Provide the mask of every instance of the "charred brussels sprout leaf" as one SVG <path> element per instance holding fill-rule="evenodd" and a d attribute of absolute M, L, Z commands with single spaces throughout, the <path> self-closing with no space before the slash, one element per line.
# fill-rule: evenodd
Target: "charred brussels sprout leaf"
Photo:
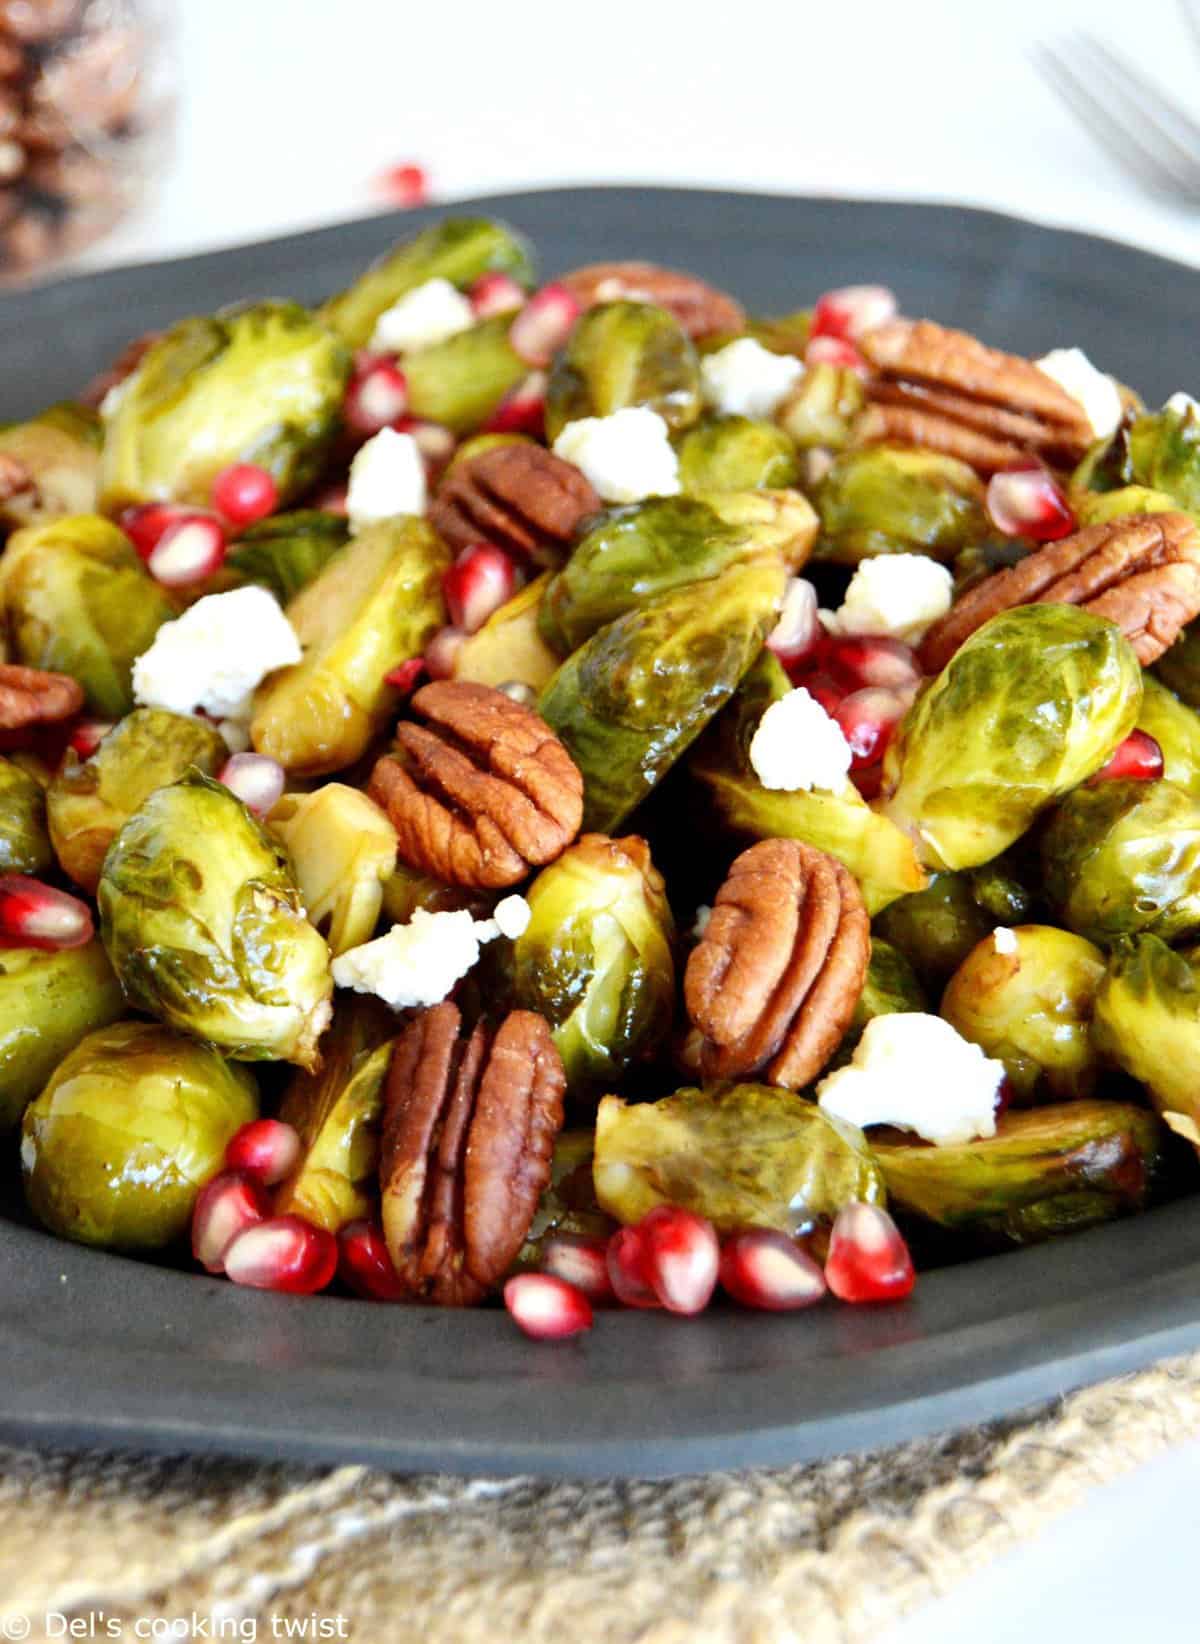
<path fill-rule="evenodd" d="M 57 952 L 13 948 L 0 953 L 0 1133 L 17 1125 L 27 1104 L 38 1095 L 56 1067 L 85 1035 L 118 1019 L 125 1012 L 125 998 L 98 939 L 83 947 Z"/>
<path fill-rule="evenodd" d="M 513 387 L 528 374 L 528 367 L 507 340 L 513 316 L 504 314 L 479 322 L 443 341 L 405 356 L 404 371 L 411 414 L 448 426 L 456 433 L 467 433 L 483 424 Z"/>
<path fill-rule="evenodd" d="M 30 775 L 8 759 L 0 758 L 0 872 L 7 874 L 41 874 L 53 864 L 53 855 L 47 829 L 45 796 L 39 783 Z"/>
<path fill-rule="evenodd" d="M 681 487 L 685 493 L 793 487 L 799 481 L 799 467 L 793 442 L 783 430 L 771 422 L 739 416 L 708 416 L 680 436 L 676 442 Z"/>
<path fill-rule="evenodd" d="M 281 840 L 289 855 L 309 921 L 324 934 L 334 957 L 371 939 L 379 918 L 385 885 L 396 866 L 397 838 L 395 829 L 381 809 L 362 792 L 339 783 L 327 783 L 309 794 L 283 796 L 269 818 L 270 831 Z"/>
<path fill-rule="evenodd" d="M 850 565 L 880 553 L 917 552 L 949 563 L 961 548 L 988 535 L 983 485 L 973 469 L 953 458 L 925 451 L 879 446 L 840 453 L 821 485 L 816 501 L 822 524 L 815 557 Z"/>
<path fill-rule="evenodd" d="M 540 609 L 550 577 L 548 571 L 535 579 L 491 615 L 481 628 L 464 640 L 454 661 L 454 678 L 498 687 L 511 683 L 525 684 L 536 692 L 544 687 L 558 667 L 560 658 L 546 643 L 540 632 Z"/>
<path fill-rule="evenodd" d="M 556 1138 L 552 1157 L 550 1181 L 540 1200 L 516 1266 L 522 1269 L 541 1267 L 546 1243 L 553 1237 L 606 1238 L 615 1230 L 616 1222 L 600 1207 L 596 1198 L 593 1176 L 594 1136 L 592 1130 L 563 1130 Z"/>
<path fill-rule="evenodd" d="M 998 864 L 988 864 L 986 868 L 968 872 L 935 874 L 925 889 L 891 903 L 876 919 L 876 931 L 905 954 L 926 987 L 937 993 L 976 945 L 989 935 L 997 924 L 1009 925 L 1024 922 L 1032 906 L 1032 897 L 1018 881 L 1001 872 Z"/>
<path fill-rule="evenodd" d="M 1143 697 L 1136 728 L 1149 735 L 1158 743 L 1163 755 L 1164 766 L 1163 773 L 1168 781 L 1196 795 L 1200 795 L 1200 714 L 1183 702 L 1151 675 L 1144 676 Z"/>
<path fill-rule="evenodd" d="M 1195 1073 L 1200 1064 L 1200 977 L 1195 958 L 1173 951 L 1158 936 L 1146 935 L 1121 942 L 1113 954 L 1096 998 L 1093 1029 L 1097 1049 L 1143 1085 L 1159 1114 L 1200 1150 L 1200 1084 Z"/>
<path fill-rule="evenodd" d="M 551 444 L 568 423 L 588 417 L 604 417 L 626 407 L 646 407 L 658 413 L 673 431 L 688 427 L 699 418 L 701 407 L 699 364 L 695 347 L 672 313 L 652 305 L 627 300 L 593 306 L 576 324 L 568 342 L 553 364 L 547 389 L 545 423 L 546 435 Z"/>
<path fill-rule="evenodd" d="M 1180 409 L 1165 406 L 1160 411 L 1136 417 L 1129 432 L 1129 453 L 1133 478 L 1140 484 L 1168 494 L 1178 506 L 1192 513 L 1200 513 L 1200 408 L 1193 402 Z"/>
<path fill-rule="evenodd" d="M 0 461 L 10 457 L 21 464 L 30 482 L 0 501 L 0 526 L 21 527 L 60 517 L 90 512 L 96 507 L 100 446 L 100 423 L 95 414 L 84 407 L 67 403 L 52 407 L 34 419 L 0 430 Z"/>
<path fill-rule="evenodd" d="M 348 527 L 345 518 L 317 509 L 274 515 L 244 530 L 225 562 L 226 568 L 236 573 L 242 581 L 260 585 L 272 592 L 281 604 L 286 604 L 317 576 L 348 540 Z"/>

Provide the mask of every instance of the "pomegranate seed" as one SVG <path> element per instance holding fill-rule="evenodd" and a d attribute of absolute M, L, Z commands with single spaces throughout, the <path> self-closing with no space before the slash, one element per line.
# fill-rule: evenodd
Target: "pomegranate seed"
<path fill-rule="evenodd" d="M 850 779 L 861 797 L 869 802 L 881 796 L 883 781 L 883 764 L 877 764 L 850 772 Z"/>
<path fill-rule="evenodd" d="M 816 589 L 806 580 L 796 576 L 790 580 L 786 588 L 778 622 L 767 639 L 767 646 L 779 659 L 790 673 L 813 657 L 822 641 L 823 631 L 819 620 Z"/>
<path fill-rule="evenodd" d="M 825 1275 L 830 1290 L 841 1300 L 854 1303 L 896 1300 L 908 1295 L 915 1284 L 915 1274 L 909 1250 L 890 1215 L 878 1206 L 859 1201 L 844 1206 L 838 1213 L 831 1233 Z"/>
<path fill-rule="evenodd" d="M 33 948 L 45 951 L 57 951 L 84 946 L 95 934 L 92 913 L 83 901 L 31 877 L 16 875 L 0 876 L 0 948 Z"/>
<path fill-rule="evenodd" d="M 385 676 L 385 683 L 400 691 L 405 697 L 412 694 L 425 672 L 426 666 L 423 656 L 407 660 L 389 671 Z"/>
<path fill-rule="evenodd" d="M 226 1148 L 225 1163 L 227 1168 L 239 1172 L 263 1185 L 274 1185 L 288 1175 L 299 1160 L 301 1149 L 300 1137 L 292 1126 L 277 1119 L 265 1118 L 244 1124 L 235 1134 Z"/>
<path fill-rule="evenodd" d="M 215 509 L 233 527 L 247 526 L 270 515 L 279 503 L 278 487 L 273 475 L 260 466 L 250 463 L 237 463 L 224 468 L 215 476 L 211 491 L 211 500 Z"/>
<path fill-rule="evenodd" d="M 893 318 L 899 309 L 895 295 L 888 287 L 878 285 L 855 285 L 828 291 L 819 298 L 813 308 L 809 335 L 855 340 L 871 329 Z"/>
<path fill-rule="evenodd" d="M 476 316 L 480 319 L 517 311 L 523 307 L 525 302 L 525 292 L 518 282 L 509 275 L 498 271 L 482 274 L 473 284 L 468 294 Z"/>
<path fill-rule="evenodd" d="M 344 517 L 347 513 L 348 486 L 344 483 L 339 485 L 332 485 L 325 487 L 312 498 L 312 508 Z"/>
<path fill-rule="evenodd" d="M 463 630 L 452 626 L 447 626 L 439 630 L 428 643 L 422 660 L 432 680 L 452 678 L 458 653 L 467 636 Z"/>
<path fill-rule="evenodd" d="M 565 343 L 582 311 L 580 303 L 566 287 L 558 283 L 551 283 L 543 287 L 531 297 L 514 320 L 508 335 L 510 345 L 516 354 L 530 366 L 543 367 L 549 364 L 555 354 Z"/>
<path fill-rule="evenodd" d="M 529 1337 L 539 1340 L 566 1339 L 591 1329 L 594 1317 L 591 1303 L 583 1291 L 567 1281 L 548 1273 L 524 1273 L 509 1279 L 504 1286 L 503 1295 L 506 1308 L 520 1329 Z"/>
<path fill-rule="evenodd" d="M 543 1249 L 541 1270 L 572 1285 L 594 1301 L 613 1300 L 614 1293 L 607 1266 L 607 1240 L 564 1236 L 548 1239 Z"/>
<path fill-rule="evenodd" d="M 860 769 L 879 763 L 907 708 L 896 692 L 881 687 L 869 687 L 844 697 L 833 715 L 851 748 L 853 756 L 852 769 Z"/>
<path fill-rule="evenodd" d="M 147 560 L 161 537 L 168 527 L 188 517 L 192 511 L 172 504 L 158 503 L 126 508 L 119 516 L 120 527 L 143 560 Z"/>
<path fill-rule="evenodd" d="M 989 482 L 986 495 L 986 509 L 993 523 L 1000 532 L 1009 536 L 1023 536 L 1039 542 L 1053 541 L 1069 535 L 1078 528 L 1078 523 L 1065 495 L 1049 473 L 1039 463 L 995 473 Z"/>
<path fill-rule="evenodd" d="M 828 674 L 822 671 L 808 675 L 798 672 L 797 679 L 819 703 L 827 714 L 834 717 L 847 692 Z"/>
<path fill-rule="evenodd" d="M 408 1293 L 396 1274 L 381 1230 L 365 1219 L 346 1224 L 338 1233 L 338 1272 L 344 1283 L 363 1299 L 383 1302 L 399 1302 L 405 1300 Z"/>
<path fill-rule="evenodd" d="M 546 376 L 542 371 L 532 373 L 513 389 L 483 426 L 483 431 L 489 433 L 523 433 L 539 439 L 544 434 Z"/>
<path fill-rule="evenodd" d="M 920 684 L 922 675 L 912 649 L 898 640 L 882 637 L 831 637 L 826 640 L 823 651 L 823 661 L 829 670 L 850 692 L 877 685 L 895 691 L 902 691 Z"/>
<path fill-rule="evenodd" d="M 510 556 L 490 543 L 478 542 L 465 547 L 442 577 L 442 587 L 452 624 L 470 634 L 475 633 L 494 612 L 511 598 L 516 590 L 516 569 Z"/>
<path fill-rule="evenodd" d="M 274 807 L 283 793 L 285 778 L 284 768 L 274 759 L 249 751 L 234 753 L 221 769 L 217 779 L 233 792 L 257 816 L 266 816 Z"/>
<path fill-rule="evenodd" d="M 336 1240 L 328 1231 L 313 1226 L 294 1214 L 262 1220 L 237 1234 L 224 1253 L 225 1272 L 234 1283 L 255 1288 L 297 1294 L 311 1294 L 323 1289 L 330 1283 L 337 1269 L 338 1249 Z"/>
<path fill-rule="evenodd" d="M 810 338 L 804 352 L 804 363 L 808 366 L 827 364 L 851 370 L 864 377 L 870 374 L 865 360 L 853 343 L 840 337 L 828 335 L 818 335 Z"/>
<path fill-rule="evenodd" d="M 821 1300 L 827 1289 L 822 1269 L 802 1247 L 782 1232 L 769 1229 L 751 1229 L 725 1239 L 721 1251 L 719 1276 L 722 1287 L 736 1300 L 745 1306 L 772 1311 L 787 1311 L 805 1308 Z"/>
<path fill-rule="evenodd" d="M 68 745 L 82 759 L 88 759 L 94 754 L 107 734 L 114 728 L 114 722 L 96 719 L 86 718 L 78 721 L 72 730 Z"/>
<path fill-rule="evenodd" d="M 195 1258 L 212 1274 L 224 1272 L 224 1254 L 235 1237 L 247 1228 L 263 1221 L 271 1215 L 271 1201 L 261 1184 L 233 1171 L 226 1170 L 212 1178 L 200 1192 L 192 1215 L 192 1251 Z"/>
<path fill-rule="evenodd" d="M 645 1255 L 645 1273 L 653 1290 L 668 1311 L 688 1315 L 702 1312 L 711 1298 L 717 1282 L 720 1254 L 718 1240 L 712 1225 L 706 1218 L 673 1205 L 662 1205 L 650 1212 L 638 1226 Z"/>
<path fill-rule="evenodd" d="M 370 436 L 391 425 L 406 413 L 408 401 L 407 380 L 391 358 L 364 352 L 359 356 L 344 397 L 342 409 L 343 420 L 350 429 L 364 437 Z"/>
<path fill-rule="evenodd" d="M 1001 1080 L 997 1088 L 995 1099 L 995 1111 L 997 1118 L 1002 1117 L 1008 1110 L 1012 1103 L 1014 1089 L 1010 1079 L 1006 1074 Z"/>
<path fill-rule="evenodd" d="M 646 1249 L 639 1227 L 622 1227 L 612 1234 L 606 1247 L 606 1260 L 609 1278 L 615 1296 L 623 1305 L 648 1309 L 658 1308 L 662 1303 L 649 1280 L 646 1263 Z"/>
<path fill-rule="evenodd" d="M 147 559 L 147 566 L 153 576 L 164 586 L 179 587 L 202 581 L 215 573 L 224 560 L 227 548 L 225 534 L 219 522 L 209 514 L 192 513 L 178 519 L 164 531 Z"/>
<path fill-rule="evenodd" d="M 1118 746 L 1108 761 L 1090 780 L 1091 784 L 1117 780 L 1151 781 L 1160 779 L 1164 772 L 1164 760 L 1161 747 L 1155 738 L 1140 730 L 1135 730 Z"/>
<path fill-rule="evenodd" d="M 400 418 L 392 424 L 396 431 L 409 434 L 414 440 L 424 459 L 431 478 L 435 478 L 449 461 L 457 445 L 457 438 L 450 429 L 441 424 L 426 420 L 406 416 Z"/>
<path fill-rule="evenodd" d="M 375 190 L 393 205 L 402 208 L 414 208 L 427 203 L 430 196 L 429 180 L 423 167 L 414 163 L 404 163 L 384 170 L 375 180 Z"/>

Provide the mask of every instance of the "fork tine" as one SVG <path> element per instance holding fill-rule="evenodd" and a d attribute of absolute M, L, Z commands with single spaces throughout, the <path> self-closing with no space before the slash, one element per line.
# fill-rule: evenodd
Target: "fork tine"
<path fill-rule="evenodd" d="M 1102 65 L 1115 88 L 1123 91 L 1129 104 L 1138 110 L 1140 116 L 1158 129 L 1164 140 L 1188 165 L 1200 167 L 1200 124 L 1186 113 L 1177 102 L 1130 61 L 1121 57 L 1096 36 L 1082 34 L 1080 41 Z M 1171 133 L 1171 126 L 1184 137 L 1182 143 Z"/>

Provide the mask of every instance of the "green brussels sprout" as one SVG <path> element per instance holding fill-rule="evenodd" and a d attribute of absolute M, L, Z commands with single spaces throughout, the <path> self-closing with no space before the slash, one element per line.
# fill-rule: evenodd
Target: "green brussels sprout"
<path fill-rule="evenodd" d="M 154 791 L 122 828 L 106 856 L 98 893 L 102 939 L 131 1004 L 244 1060 L 282 1059 L 310 1069 L 319 1063 L 318 1040 L 329 1019 L 332 984 L 327 946 L 305 916 L 287 857 L 230 789 L 193 770 L 177 783 Z"/>
<path fill-rule="evenodd" d="M 937 994 L 977 944 L 985 939 L 998 924 L 1008 926 L 1024 922 L 1032 907 L 1032 898 L 1021 883 L 1003 872 L 1000 863 L 965 872 L 934 874 L 924 889 L 894 901 L 875 919 L 875 931 L 906 955 L 923 984 Z"/>
<path fill-rule="evenodd" d="M 1120 941 L 1112 955 L 1094 1003 L 1093 1035 L 1097 1050 L 1143 1085 L 1151 1101 L 1168 1125 L 1200 1149 L 1200 1085 L 1195 1074 L 1200 1062 L 1200 975 L 1195 956 L 1174 952 L 1158 936 L 1144 935 Z"/>
<path fill-rule="evenodd" d="M 709 1218 L 722 1233 L 758 1226 L 797 1235 L 832 1221 L 841 1207 L 854 1200 L 881 1203 L 886 1199 L 882 1175 L 861 1131 L 788 1091 L 754 1083 L 682 1089 L 658 1102 L 629 1105 L 613 1095 L 602 1099 L 597 1114 L 593 1176 L 600 1206 L 626 1225 L 636 1222 L 657 1205 L 669 1202 Z"/>
<path fill-rule="evenodd" d="M 0 461 L 8 457 L 21 464 L 29 483 L 0 499 L 0 526 L 21 527 L 60 517 L 91 512 L 96 506 L 101 437 L 99 420 L 94 412 L 68 402 L 50 408 L 31 420 L 0 429 Z"/>
<path fill-rule="evenodd" d="M 756 316 L 749 319 L 741 333 L 715 333 L 705 337 L 698 345 L 704 355 L 713 352 L 742 336 L 749 336 L 771 352 L 803 358 L 811 333 L 811 310 L 802 309 L 778 316 Z"/>
<path fill-rule="evenodd" d="M 420 653 L 445 617 L 440 581 L 450 556 L 426 521 L 401 515 L 367 527 L 289 603 L 286 613 L 305 652 L 302 662 L 272 674 L 255 693 L 251 735 L 254 747 L 296 774 L 317 775 L 344 768 L 358 759 L 395 713 L 401 698 L 385 679 L 388 670 Z"/>
<path fill-rule="evenodd" d="M 956 599 L 998 571 L 1007 569 L 1028 557 L 1033 550 L 1032 545 L 1022 539 L 993 537 L 967 546 L 956 555 L 953 562 L 954 588 Z"/>
<path fill-rule="evenodd" d="M 880 553 L 915 552 L 949 563 L 962 547 L 989 534 L 982 482 L 972 468 L 957 460 L 931 451 L 883 446 L 847 450 L 838 455 L 821 484 L 816 500 L 822 526 L 814 557 L 850 565 Z"/>
<path fill-rule="evenodd" d="M 176 782 L 192 765 L 207 775 L 215 775 L 228 758 L 228 749 L 216 727 L 201 720 L 154 708 L 139 708 L 122 720 L 104 737 L 96 751 L 84 761 L 70 750 L 46 793 L 46 807 L 51 841 L 62 869 L 90 894 L 96 890 L 107 849 L 118 832 L 154 789 Z"/>
<path fill-rule="evenodd" d="M 1047 925 L 1024 925 L 1011 929 L 1010 952 L 990 935 L 975 947 L 952 977 L 942 998 L 940 1013 L 963 1037 L 980 1046 L 988 1056 L 1004 1063 L 1015 1097 L 1027 1102 L 1044 1095 L 1055 1101 L 1088 1097 L 1095 1087 L 1098 1066 L 1090 1032 L 1094 1001 L 1106 965 L 1103 953 L 1086 939 Z"/>
<path fill-rule="evenodd" d="M 397 833 L 385 813 L 362 792 L 339 783 L 328 783 L 308 794 L 284 795 L 269 816 L 269 829 L 287 849 L 309 920 L 325 937 L 333 957 L 370 940 L 378 923 L 385 885 L 396 867 Z"/>
<path fill-rule="evenodd" d="M 20 530 L 10 539 L 0 564 L 0 595 L 15 660 L 32 667 L 68 673 L 83 686 L 90 711 L 107 718 L 119 718 L 134 707 L 131 684 L 132 664 L 150 645 L 158 628 L 177 614 L 161 587 L 149 575 L 130 543 L 116 526 L 96 516 L 81 514 Z"/>
<path fill-rule="evenodd" d="M 819 523 L 814 508 L 800 491 L 785 488 L 778 490 L 707 491 L 698 494 L 696 500 L 706 503 L 724 524 L 753 534 L 759 553 L 777 553 L 789 570 L 797 570 L 809 559 L 816 537 Z"/>
<path fill-rule="evenodd" d="M 855 419 L 866 403 L 865 388 L 857 371 L 828 364 L 820 364 L 807 369 L 797 385 L 776 410 L 776 421 L 797 448 L 803 450 L 818 449 L 841 450 L 850 444 Z"/>
<path fill-rule="evenodd" d="M 709 415 L 676 439 L 680 482 L 684 493 L 793 487 L 798 483 L 800 473 L 795 448 L 787 434 L 771 422 L 733 415 L 721 416 Z"/>
<path fill-rule="evenodd" d="M 341 405 L 353 358 L 340 339 L 300 305 L 288 302 L 263 302 L 181 321 L 152 344 L 104 414 L 105 433 L 99 481 L 101 511 L 114 515 L 126 506 L 164 500 L 207 506 L 214 477 L 230 463 L 251 462 L 273 475 L 281 505 L 307 490 L 319 477 L 340 426 Z"/>
<path fill-rule="evenodd" d="M 532 913 L 529 927 L 512 945 L 508 965 L 514 1005 L 540 1013 L 549 1023 L 566 1071 L 569 1093 L 578 1098 L 619 1080 L 631 1064 L 657 1049 L 670 1030 L 675 1009 L 674 928 L 662 878 L 653 864 L 645 841 L 633 835 L 616 840 L 588 833 L 537 875 L 526 895 Z"/>
<path fill-rule="evenodd" d="M 688 428 L 701 413 L 699 361 L 695 346 L 674 316 L 664 309 L 646 303 L 618 301 L 593 306 L 578 320 L 566 345 L 554 359 L 546 391 L 545 432 L 551 444 L 568 423 L 588 417 L 604 417 L 627 407 L 647 407 L 658 413 L 672 430 Z"/>
<path fill-rule="evenodd" d="M 0 951 L 0 1134 L 17 1125 L 27 1104 L 38 1095 L 57 1066 L 87 1033 L 116 1021 L 125 1011 L 124 995 L 98 939 L 84 946 L 55 952 L 19 948 Z"/>
<path fill-rule="evenodd" d="M 470 911 L 474 919 L 482 920 L 490 918 L 497 899 L 497 893 L 470 887 L 449 885 L 401 861 L 397 861 L 395 867 L 383 885 L 383 912 L 389 924 L 409 924 L 418 908 L 430 912 Z"/>
<path fill-rule="evenodd" d="M 901 827 L 912 832 L 929 867 L 966 869 L 992 860 L 1023 834 L 1042 810 L 1100 769 L 1136 722 L 1142 695 L 1141 670 L 1130 644 L 1116 626 L 1074 605 L 1026 605 L 1000 613 L 978 629 L 916 700 L 884 757 L 884 811 Z"/>
<path fill-rule="evenodd" d="M 24 1112 L 21 1157 L 26 1199 L 35 1217 L 54 1233 L 71 1240 L 126 1251 L 159 1249 L 185 1236 L 199 1190 L 221 1169 L 226 1146 L 237 1130 L 257 1116 L 256 1085 L 247 1071 L 229 1064 L 216 1050 L 154 1023 L 119 1022 L 90 1032 L 60 1063 L 46 1087 Z"/>
<path fill-rule="evenodd" d="M 515 1266 L 519 1269 L 541 1269 L 548 1240 L 561 1237 L 607 1239 L 616 1228 L 616 1223 L 597 1203 L 593 1177 L 594 1133 L 590 1130 L 563 1130 L 556 1136 L 551 1162 L 550 1180 L 543 1192 Z"/>
<path fill-rule="evenodd" d="M 1135 412 L 1127 406 L 1116 429 L 1106 438 L 1094 441 L 1071 475 L 1070 488 L 1073 504 L 1085 493 L 1100 494 L 1113 492 L 1130 486 L 1135 479 L 1130 448 L 1130 432 Z"/>
<path fill-rule="evenodd" d="M 1134 420 L 1129 430 L 1129 456 L 1133 479 L 1139 484 L 1167 493 L 1179 508 L 1200 514 L 1200 407 L 1193 401 L 1178 409 L 1168 406 L 1155 413 L 1145 413 Z"/>
<path fill-rule="evenodd" d="M 453 667 L 453 678 L 498 687 L 511 683 L 524 684 L 537 693 L 546 685 L 559 665 L 560 658 L 546 643 L 540 632 L 540 609 L 551 577 L 547 571 L 524 587 L 489 617 L 482 627 L 463 641 L 456 654 Z"/>
<path fill-rule="evenodd" d="M 873 935 L 867 972 L 850 1024 L 834 1058 L 825 1071 L 830 1071 L 848 1061 L 867 1024 L 877 1016 L 895 1013 L 927 1013 L 928 1001 L 913 966 L 901 950 Z"/>
<path fill-rule="evenodd" d="M 670 591 L 604 626 L 566 660 L 541 693 L 539 712 L 562 740 L 585 777 L 584 830 L 610 834 L 649 793 L 732 694 L 758 654 L 775 621 L 786 580 L 782 564 L 772 557 L 730 568 L 719 578 Z"/>
<path fill-rule="evenodd" d="M 525 287 L 532 287 L 534 274 L 530 248 L 521 236 L 501 222 L 478 217 L 454 217 L 441 220 L 386 252 L 345 291 L 327 301 L 319 311 L 320 317 L 352 348 L 368 347 L 380 316 L 406 294 L 434 278 L 442 278 L 465 290 L 482 274 L 493 271 L 510 274 Z"/>
<path fill-rule="evenodd" d="M 11 761 L 0 756 L 0 873 L 38 875 L 52 866 L 54 859 L 47 827 L 45 795 L 37 780 Z"/>
<path fill-rule="evenodd" d="M 1200 621 L 1195 621 L 1185 627 L 1179 637 L 1154 666 L 1153 673 L 1189 707 L 1200 710 Z"/>
<path fill-rule="evenodd" d="M 1163 779 L 1155 782 L 1113 781 L 1075 790 L 1056 808 L 1041 838 L 1044 891 L 1052 909 L 1072 931 L 1106 947 L 1122 935 L 1155 934 L 1173 942 L 1200 930 L 1200 797 Z"/>
<path fill-rule="evenodd" d="M 1196 795 L 1200 795 L 1200 714 L 1180 700 L 1151 674 L 1145 674 L 1143 680 L 1143 697 L 1136 728 L 1155 739 L 1162 751 L 1164 764 L 1163 773 L 1168 781 Z"/>
<path fill-rule="evenodd" d="M 1131 516 L 1177 511 L 1179 505 L 1164 492 L 1137 485 L 1127 485 L 1115 490 L 1100 492 L 1083 491 L 1072 493 L 1073 508 L 1080 527 L 1106 523 L 1116 519 Z"/>
<path fill-rule="evenodd" d="M 792 688 L 777 658 L 764 650 L 747 675 L 735 697 L 696 746 L 689 759 L 689 772 L 702 790 L 722 830 L 743 843 L 774 837 L 797 839 L 829 852 L 840 860 L 858 880 L 869 912 L 877 912 L 894 900 L 921 889 L 927 881 L 909 837 L 885 817 L 874 812 L 850 785 L 840 793 L 768 790 L 760 783 L 749 761 L 749 744 L 766 708 Z"/>
<path fill-rule="evenodd" d="M 410 413 L 444 425 L 460 435 L 483 425 L 512 389 L 528 374 L 529 368 L 509 343 L 512 314 L 501 314 L 477 323 L 439 343 L 405 356 L 404 367 Z"/>
<path fill-rule="evenodd" d="M 345 518 L 315 508 L 270 516 L 244 530 L 225 562 L 225 569 L 237 573 L 240 580 L 265 586 L 284 605 L 312 581 L 347 542 L 348 526 Z"/>

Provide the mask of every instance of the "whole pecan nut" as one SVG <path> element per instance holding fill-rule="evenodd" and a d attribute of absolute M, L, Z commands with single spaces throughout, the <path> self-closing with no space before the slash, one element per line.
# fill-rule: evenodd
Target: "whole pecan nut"
<path fill-rule="evenodd" d="M 450 466 L 430 507 L 430 519 L 443 540 L 456 551 L 483 538 L 515 554 L 544 564 L 558 564 L 583 520 L 602 509 L 602 501 L 580 469 L 537 444 L 522 442 L 492 447 Z"/>
<path fill-rule="evenodd" d="M 869 922 L 857 883 L 840 862 L 816 848 L 794 840 L 768 838 L 737 856 L 716 898 L 708 924 L 686 967 L 684 994 L 689 1018 L 704 1038 L 698 1050 L 701 1070 L 706 1078 L 740 1077 L 763 1071 L 773 1084 L 799 1090 L 817 1075 L 844 1036 L 861 993 L 870 954 Z"/>
<path fill-rule="evenodd" d="M 396 729 L 397 754 L 384 755 L 375 767 L 367 792 L 387 813 L 397 831 L 401 860 L 449 884 L 496 889 L 518 883 L 533 868 L 555 859 L 577 835 L 582 820 L 583 778 L 567 751 L 545 722 L 532 710 L 490 686 L 460 681 L 440 681 L 425 686 L 412 697 L 410 709 L 418 718 L 401 722 Z"/>
<path fill-rule="evenodd" d="M 518 1254 L 549 1178 L 554 1141 L 563 1121 L 564 1069 L 546 1020 L 531 1011 L 512 1011 L 493 1036 L 482 1022 L 464 1040 L 459 1009 L 447 1001 L 419 1014 L 397 1039 L 384 1096 L 380 1159 L 383 1228 L 392 1263 L 411 1299 L 458 1307 L 479 1301 L 504 1277 Z"/>
<path fill-rule="evenodd" d="M 584 308 L 619 300 L 648 302 L 670 311 L 690 337 L 699 338 L 719 333 L 743 331 L 746 321 L 745 311 L 737 300 L 694 276 L 642 261 L 625 261 L 586 265 L 561 277 L 561 281 Z"/>
<path fill-rule="evenodd" d="M 58 723 L 73 717 L 83 707 L 84 693 L 77 681 L 67 675 L 3 662 L 0 666 L 0 731 L 14 731 L 34 726 Z"/>
<path fill-rule="evenodd" d="M 990 618 L 1005 610 L 1032 603 L 1076 604 L 1117 624 L 1127 636 L 1143 666 L 1162 655 L 1186 624 L 1200 613 L 1200 532 L 1191 518 L 1180 512 L 1125 516 L 1089 527 L 1047 545 L 1012 566 L 993 574 L 967 591 L 927 633 L 918 652 L 925 672 L 938 673 L 966 640 Z"/>

